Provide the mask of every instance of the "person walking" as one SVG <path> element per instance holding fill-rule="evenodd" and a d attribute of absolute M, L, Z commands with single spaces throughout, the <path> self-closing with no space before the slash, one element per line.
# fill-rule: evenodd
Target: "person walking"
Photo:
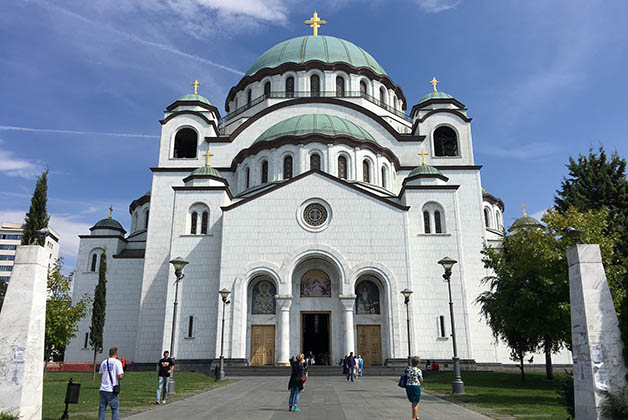
<path fill-rule="evenodd" d="M 358 372 L 358 376 L 361 377 L 362 377 L 363 368 L 364 362 L 362 357 L 359 353 L 358 355 L 357 362 Z"/>
<path fill-rule="evenodd" d="M 341 364 L 343 368 L 343 375 L 347 375 L 348 373 L 348 369 L 347 365 L 348 355 L 345 355 L 343 359 L 341 360 Z"/>
<path fill-rule="evenodd" d="M 99 370 L 99 376 L 101 381 L 101 385 L 99 391 L 100 396 L 98 416 L 98 420 L 105 420 L 106 406 L 110 406 L 112 414 L 111 420 L 119 420 L 119 400 L 118 396 L 120 391 L 120 381 L 124 376 L 122 365 L 118 358 L 118 350 L 116 346 L 109 349 L 109 357 L 101 363 Z"/>
<path fill-rule="evenodd" d="M 407 396 L 412 408 L 412 420 L 419 420 L 418 410 L 421 394 L 421 386 L 423 383 L 423 378 L 422 371 L 418 367 L 420 360 L 419 356 L 413 356 L 411 359 L 411 365 L 405 369 L 405 374 L 407 377 L 406 387 L 405 387 Z"/>
<path fill-rule="evenodd" d="M 356 361 L 353 355 L 353 352 L 350 352 L 350 353 L 346 360 L 347 376 L 347 381 L 351 380 L 352 383 L 354 380 L 355 366 L 356 368 Z"/>
<path fill-rule="evenodd" d="M 156 393 L 156 404 L 166 404 L 166 401 L 168 392 L 169 378 L 175 367 L 173 360 L 169 356 L 169 352 L 164 350 L 163 354 L 163 358 L 159 360 L 157 364 L 158 380 L 158 387 Z M 162 388 L 163 390 L 163 400 L 161 400 Z"/>
<path fill-rule="evenodd" d="M 300 354 L 295 358 L 297 359 L 291 362 L 292 369 L 291 374 L 289 381 L 288 388 L 290 390 L 289 405 L 289 411 L 293 411 L 297 412 L 301 411 L 298 405 L 299 401 L 300 393 L 303 389 L 303 385 L 305 381 L 304 359 L 304 355 Z"/>

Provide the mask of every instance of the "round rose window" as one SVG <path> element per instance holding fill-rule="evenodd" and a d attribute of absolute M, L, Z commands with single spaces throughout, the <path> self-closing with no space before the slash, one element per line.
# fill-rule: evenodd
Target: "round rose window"
<path fill-rule="evenodd" d="M 318 227 L 325 223 L 328 217 L 328 213 L 326 208 L 322 205 L 318 203 L 311 203 L 304 208 L 303 214 L 303 218 L 305 222 L 309 225 L 313 227 Z"/>

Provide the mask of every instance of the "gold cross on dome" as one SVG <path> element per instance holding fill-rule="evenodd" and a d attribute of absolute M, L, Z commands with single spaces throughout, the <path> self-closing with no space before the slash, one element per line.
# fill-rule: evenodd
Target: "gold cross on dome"
<path fill-rule="evenodd" d="M 198 80 L 194 80 L 196 81 L 192 84 L 194 87 L 194 94 L 197 95 L 198 95 L 198 86 L 200 86 L 200 82 L 199 84 Z"/>
<path fill-rule="evenodd" d="M 113 210 L 112 205 L 110 205 L 109 210 L 109 214 L 108 218 L 111 219 L 112 219 L 112 212 Z"/>
<path fill-rule="evenodd" d="M 523 202 L 522 207 L 523 213 L 523 217 L 527 217 L 525 205 Z"/>
<path fill-rule="evenodd" d="M 313 28 L 313 34 L 314 36 L 318 36 L 318 28 L 323 25 L 328 23 L 324 20 L 321 20 L 318 16 L 317 12 L 315 11 L 313 15 L 310 19 L 305 21 L 304 23 L 312 28 Z"/>
<path fill-rule="evenodd" d="M 206 159 L 205 166 L 207 168 L 211 167 L 210 166 L 210 162 L 209 164 L 210 158 L 210 157 L 215 156 L 208 150 L 204 155 Z"/>
<path fill-rule="evenodd" d="M 422 162 L 422 166 L 426 166 L 425 157 L 429 155 L 423 148 L 420 153 L 417 154 L 420 156 L 421 156 Z"/>
<path fill-rule="evenodd" d="M 434 76 L 433 78 L 429 83 L 433 85 L 433 92 L 436 93 L 437 91 L 436 85 L 439 83 L 440 83 Z"/>

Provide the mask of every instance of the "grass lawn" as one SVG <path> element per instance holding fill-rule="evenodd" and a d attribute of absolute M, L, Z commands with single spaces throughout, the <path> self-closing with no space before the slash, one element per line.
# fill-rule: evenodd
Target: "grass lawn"
<path fill-rule="evenodd" d="M 558 403 L 558 396 L 552 382 L 545 379 L 545 373 L 525 373 L 526 384 L 521 384 L 520 373 L 474 372 L 462 372 L 462 376 L 465 386 L 465 395 L 454 397 L 458 401 L 472 404 L 476 406 L 489 408 L 497 414 L 523 415 L 526 420 L 565 420 L 568 416 L 566 409 Z M 424 387 L 426 391 L 436 394 L 450 394 L 453 375 L 449 372 L 444 372 L 425 377 Z"/>
<path fill-rule="evenodd" d="M 92 373 L 59 373 L 51 372 L 46 374 L 44 382 L 43 403 L 43 420 L 58 420 L 61 416 L 65 407 L 64 402 L 66 386 L 71 376 L 74 383 L 81 383 L 80 402 L 69 406 L 70 419 L 83 420 L 96 419 L 98 411 L 100 380 L 92 381 Z M 134 414 L 154 407 L 155 393 L 157 386 L 157 377 L 156 372 L 128 372 L 121 382 L 120 405 L 121 415 L 128 414 Z M 169 402 L 178 400 L 190 395 L 221 386 L 226 382 L 216 383 L 215 379 L 199 373 L 191 372 L 176 372 L 175 375 L 177 395 L 167 397 Z M 108 419 L 111 411 L 108 409 Z"/>

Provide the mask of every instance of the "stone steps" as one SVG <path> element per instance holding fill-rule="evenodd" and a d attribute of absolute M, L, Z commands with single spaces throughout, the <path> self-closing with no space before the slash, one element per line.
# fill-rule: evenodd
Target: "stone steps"
<path fill-rule="evenodd" d="M 231 377 L 242 376 L 289 376 L 292 368 L 283 366 L 254 366 L 242 367 L 232 366 L 230 367 L 226 366 L 225 371 L 226 375 Z M 363 369 L 364 376 L 395 376 L 399 375 L 403 372 L 403 368 L 397 367 L 375 366 L 368 366 Z M 343 376 L 342 367 L 336 366 L 311 366 L 308 373 L 313 376 Z"/>

